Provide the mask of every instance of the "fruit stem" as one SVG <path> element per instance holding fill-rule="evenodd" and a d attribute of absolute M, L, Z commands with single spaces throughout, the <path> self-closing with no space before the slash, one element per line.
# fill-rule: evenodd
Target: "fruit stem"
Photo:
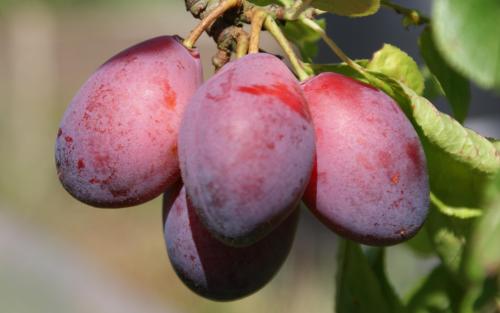
<path fill-rule="evenodd" d="M 321 36 L 322 40 L 326 43 L 339 59 L 358 72 L 364 75 L 364 69 L 347 56 L 343 51 L 326 33 L 324 29 L 312 20 L 304 17 L 301 21 Z"/>
<path fill-rule="evenodd" d="M 384 83 L 379 79 L 372 74 L 367 71 L 361 66 L 348 57 L 338 45 L 326 34 L 325 30 L 312 20 L 308 18 L 302 18 L 301 20 L 308 26 L 313 30 L 320 35 L 322 39 L 339 58 L 343 62 L 367 79 L 373 85 L 390 95 L 392 94 L 391 89 Z"/>
<path fill-rule="evenodd" d="M 247 33 L 243 30 L 241 30 L 238 35 L 237 37 L 236 54 L 236 58 L 240 58 L 246 55 L 249 51 L 249 37 Z"/>
<path fill-rule="evenodd" d="M 288 20 L 296 20 L 304 11 L 308 9 L 313 0 L 296 0 L 292 7 L 286 12 L 285 17 Z"/>
<path fill-rule="evenodd" d="M 427 17 L 421 14 L 418 10 L 407 8 L 403 6 L 393 3 L 389 0 L 382 0 L 381 2 L 382 6 L 392 9 L 397 13 L 403 15 L 407 18 L 407 20 L 411 22 L 411 24 L 417 25 L 428 24 L 432 21 Z"/>
<path fill-rule="evenodd" d="M 232 8 L 236 7 L 241 6 L 243 0 L 225 0 L 206 16 L 191 32 L 188 38 L 185 39 L 183 43 L 188 49 L 192 49 L 194 45 L 204 31 L 208 29 L 212 24 L 216 20 L 227 11 Z"/>
<path fill-rule="evenodd" d="M 295 72 L 299 79 L 299 80 L 303 81 L 309 78 L 310 76 L 303 67 L 301 62 L 298 58 L 293 49 L 291 45 L 284 35 L 280 28 L 272 16 L 267 16 L 264 22 L 265 27 L 271 34 L 283 50 L 290 62 Z"/>
<path fill-rule="evenodd" d="M 253 13 L 251 20 L 251 26 L 250 41 L 248 51 L 248 53 L 258 53 L 259 51 L 259 47 L 260 35 L 264 21 L 267 17 L 267 13 L 265 11 L 256 9 Z"/>

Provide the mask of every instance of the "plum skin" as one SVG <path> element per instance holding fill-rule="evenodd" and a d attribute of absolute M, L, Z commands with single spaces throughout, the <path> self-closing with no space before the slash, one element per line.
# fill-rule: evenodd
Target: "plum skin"
<path fill-rule="evenodd" d="M 395 244 L 410 238 L 420 229 L 427 215 L 429 204 L 429 187 L 425 155 L 418 137 L 413 127 L 394 100 L 375 88 L 339 74 L 331 73 L 323 73 L 303 83 L 302 87 L 314 122 L 316 134 L 316 162 L 311 180 L 304 196 L 305 202 L 315 215 L 334 231 L 347 238 L 364 244 L 375 245 L 386 245 Z"/>
<path fill-rule="evenodd" d="M 159 195 L 180 177 L 177 152 L 177 137 L 180 118 L 187 102 L 202 81 L 201 63 L 197 52 L 186 49 L 180 42 L 178 37 L 170 36 L 160 36 L 140 43 L 121 52 L 102 65 L 83 85 L 66 110 L 61 122 L 57 137 L 55 158 L 59 178 L 64 188 L 75 198 L 91 206 L 115 208 L 136 205 L 147 201 Z"/>
<path fill-rule="evenodd" d="M 230 63 L 199 88 L 186 108 L 179 132 L 179 154 L 182 177 L 186 187 L 186 191 L 203 223 L 212 234 L 227 244 L 238 246 L 249 245 L 261 239 L 286 218 L 298 203 L 309 180 L 314 157 L 314 130 L 303 94 L 295 77 L 279 59 L 270 54 L 251 54 Z"/>
<path fill-rule="evenodd" d="M 275 229 L 267 237 L 252 245 L 245 247 L 233 247 L 225 245 L 214 237 L 206 230 L 186 196 L 185 187 L 181 191 L 165 193 L 163 210 L 164 222 L 164 236 L 169 258 L 174 269 L 179 277 L 188 288 L 202 297 L 218 301 L 232 301 L 250 295 L 265 286 L 274 276 L 287 258 L 293 242 L 299 218 L 299 209 L 295 210 Z"/>

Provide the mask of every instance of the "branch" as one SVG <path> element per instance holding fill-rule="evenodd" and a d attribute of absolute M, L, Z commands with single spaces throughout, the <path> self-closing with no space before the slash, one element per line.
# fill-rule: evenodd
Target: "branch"
<path fill-rule="evenodd" d="M 217 19 L 227 11 L 232 8 L 236 7 L 241 6 L 243 0 L 225 0 L 205 17 L 202 20 L 190 34 L 188 38 L 184 40 L 183 44 L 188 48 L 191 49 L 204 31 L 208 29 Z"/>
<path fill-rule="evenodd" d="M 382 0 L 381 2 L 382 6 L 392 9 L 397 13 L 405 16 L 406 19 L 411 22 L 411 24 L 415 25 L 419 25 L 428 24 L 432 21 L 427 17 L 420 13 L 418 10 L 414 9 L 407 8 L 397 4 L 393 3 L 389 0 Z"/>

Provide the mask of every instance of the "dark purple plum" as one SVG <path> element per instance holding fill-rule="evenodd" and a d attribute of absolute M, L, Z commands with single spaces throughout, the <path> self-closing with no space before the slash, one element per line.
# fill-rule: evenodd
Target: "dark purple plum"
<path fill-rule="evenodd" d="M 202 82 L 201 64 L 197 52 L 188 50 L 182 45 L 177 37 L 165 36 L 148 40 L 119 53 L 104 64 L 89 78 L 79 91 L 65 112 L 57 136 L 55 157 L 59 179 L 66 190 L 79 201 L 98 207 L 124 207 L 143 203 L 159 195 L 180 177 L 177 152 L 177 138 L 181 115 L 188 101 Z"/>
<path fill-rule="evenodd" d="M 314 130 L 301 89 L 295 77 L 279 59 L 270 54 L 251 54 L 230 63 L 199 88 L 189 103 L 182 120 L 179 135 L 179 156 L 182 175 L 186 190 L 203 223 L 213 235 L 228 244 L 239 246 L 252 244 L 268 234 L 287 217 L 299 201 L 308 182 L 314 159 Z"/>
<path fill-rule="evenodd" d="M 254 244 L 246 247 L 235 247 L 227 246 L 211 235 L 201 222 L 186 197 L 185 189 L 183 187 L 180 193 L 171 191 L 164 198 L 164 234 L 169 258 L 174 269 L 186 286 L 199 295 L 212 300 L 225 301 L 234 300 L 250 295 L 267 284 L 278 271 L 286 259 L 292 246 L 299 216 L 299 209 L 295 210 L 273 231 L 266 237 Z M 171 198 L 177 194 L 178 195 L 173 205 Z"/>
<path fill-rule="evenodd" d="M 352 240 L 371 245 L 384 245 L 395 244 L 410 238 L 419 230 L 425 220 L 429 204 L 429 189 L 425 155 L 418 137 L 412 125 L 396 103 L 381 91 L 342 75 L 331 73 L 323 73 L 305 82 L 302 86 L 314 122 L 316 135 L 316 165 L 304 198 L 307 205 L 326 225 L 339 234 Z"/>

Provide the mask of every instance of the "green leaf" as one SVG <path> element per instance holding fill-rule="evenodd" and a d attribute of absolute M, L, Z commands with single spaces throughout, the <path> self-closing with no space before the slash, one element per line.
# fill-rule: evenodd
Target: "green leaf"
<path fill-rule="evenodd" d="M 471 298 L 475 301 L 473 301 L 472 305 L 475 313 L 491 313 L 493 312 L 498 313 L 500 306 L 500 277 L 488 277 L 482 285 L 478 286 L 477 291 L 473 289 L 470 293 L 476 292 L 476 296 Z M 471 295 L 474 296 L 474 294 Z"/>
<path fill-rule="evenodd" d="M 407 305 L 408 313 L 451 313 L 458 312 L 458 305 L 464 293 L 460 285 L 456 283 L 443 266 L 439 266 L 434 269 L 418 288 L 410 295 Z"/>
<path fill-rule="evenodd" d="M 426 154 L 429 172 L 431 189 L 441 200 L 451 206 L 476 207 L 480 206 L 483 190 L 491 180 L 493 175 L 500 169 L 500 154 L 492 143 L 472 130 L 465 128 L 449 116 L 438 111 L 427 99 L 420 97 L 407 87 L 400 85 L 409 97 L 411 105 L 411 118 L 418 128 Z"/>
<path fill-rule="evenodd" d="M 418 133 L 424 148 L 427 161 L 431 190 L 438 198 L 449 206 L 466 207 L 479 207 L 483 196 L 483 191 L 490 183 L 494 175 L 500 168 L 500 154 L 492 143 L 472 130 L 466 128 L 449 116 L 439 111 L 426 99 L 417 95 L 413 90 L 398 82 L 380 73 L 370 72 L 367 77 L 373 84 L 383 90 L 397 101 L 412 123 Z"/>
<path fill-rule="evenodd" d="M 384 46 L 373 55 L 373 57 L 366 67 L 368 70 L 382 73 L 401 82 L 414 90 L 417 94 L 421 95 L 424 88 L 424 79 L 415 61 L 407 54 L 398 48 L 389 44 L 384 44 Z"/>
<path fill-rule="evenodd" d="M 498 247 L 498 241 L 500 238 L 500 172 L 489 188 L 485 192 L 485 210 L 483 216 L 474 223 L 472 234 L 465 246 L 462 267 L 462 271 L 467 282 L 468 289 L 467 293 L 462 302 L 462 311 L 467 310 L 477 312 L 496 312 L 500 304 L 500 250 Z"/>
<path fill-rule="evenodd" d="M 443 96 L 444 96 L 444 92 L 442 87 L 438 80 L 437 79 L 430 71 L 426 65 L 421 68 L 421 72 L 424 78 L 424 85 L 425 85 L 423 94 L 421 95 L 427 99 L 432 100 L 438 97 Z"/>
<path fill-rule="evenodd" d="M 500 275 L 500 196 L 500 173 L 488 191 L 487 200 L 487 208 L 483 216 L 474 226 L 474 230 L 471 239 L 467 244 L 466 250 L 465 271 L 468 277 L 473 281 L 481 281 L 488 276 Z"/>
<path fill-rule="evenodd" d="M 488 139 L 495 147 L 499 152 L 500 150 L 500 140 L 498 139 L 492 138 L 488 138 Z"/>
<path fill-rule="evenodd" d="M 383 294 L 390 308 L 390 312 L 395 312 L 402 313 L 404 309 L 403 303 L 395 291 L 388 278 L 385 268 L 385 260 L 386 252 L 385 248 L 377 247 L 366 247 L 365 252 L 366 257 L 369 262 L 373 272 L 377 279 Z"/>
<path fill-rule="evenodd" d="M 313 58 L 317 55 L 318 50 L 318 46 L 317 42 L 322 39 L 319 34 L 318 34 L 300 20 L 296 20 L 294 21 L 288 21 L 282 28 L 283 31 L 288 40 L 292 42 L 298 47 L 302 57 L 303 61 L 311 62 Z M 326 21 L 323 19 L 319 20 L 314 21 L 323 28 L 327 27 L 326 26 Z"/>
<path fill-rule="evenodd" d="M 366 16 L 374 14 L 379 10 L 380 6 L 380 0 L 313 0 L 311 5 L 316 8 L 322 10 L 327 11 L 339 15 L 344 16 L 357 17 Z"/>
<path fill-rule="evenodd" d="M 387 286 L 380 281 L 379 277 L 384 274 L 378 270 L 379 274 L 375 273 L 371 264 L 363 253 L 359 244 L 346 240 L 342 240 L 339 247 L 336 290 L 336 313 L 358 313 L 373 312 L 374 308 L 379 312 L 399 312 L 392 310 L 395 306 L 393 297 L 387 294 Z M 379 256 L 375 263 L 381 263 L 380 256 Z M 384 265 L 377 264 L 372 265 L 377 268 Z"/>
<path fill-rule="evenodd" d="M 470 98 L 470 86 L 467 80 L 447 64 L 439 52 L 436 48 L 429 28 L 426 28 L 422 33 L 419 39 L 420 52 L 432 74 L 437 78 L 452 108 L 454 116 L 459 122 L 463 123 L 468 113 Z"/>
<path fill-rule="evenodd" d="M 432 16 L 434 37 L 438 47 L 447 61 L 462 73 L 484 88 L 492 89 L 493 88 L 500 89 L 500 37 L 499 33 L 500 1 L 496 0 L 435 0 L 433 4 Z"/>
<path fill-rule="evenodd" d="M 469 230 L 472 224 L 471 220 L 464 220 L 450 217 L 444 214 L 431 202 L 429 213 L 426 223 L 426 230 L 437 254 L 448 271 L 458 278 L 460 277 L 460 270 L 464 249 L 464 245 L 469 234 Z"/>

